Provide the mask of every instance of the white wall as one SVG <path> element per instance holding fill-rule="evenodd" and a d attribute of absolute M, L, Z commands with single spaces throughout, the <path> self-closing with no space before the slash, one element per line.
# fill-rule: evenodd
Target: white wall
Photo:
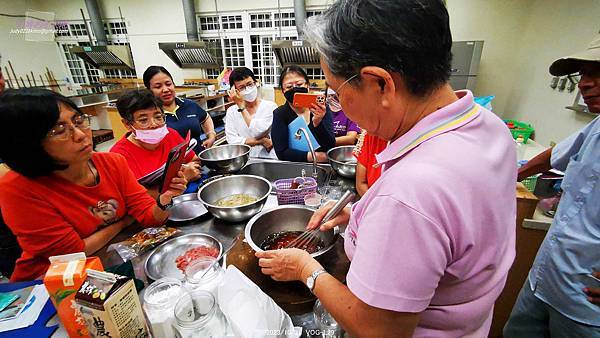
<path fill-rule="evenodd" d="M 571 111 L 563 108 L 572 104 L 576 93 L 560 92 L 549 87 L 551 76 L 548 71 L 548 67 L 556 59 L 585 49 L 600 29 L 600 2 L 596 0 L 565 1 L 561 0 L 536 0 L 532 6 L 526 26 L 522 33 L 522 39 L 515 65 L 517 71 L 513 79 L 506 107 L 506 116 L 531 122 L 536 130 L 536 140 L 547 147 L 551 141 L 558 142 L 584 126 L 592 120 L 592 116 Z"/>
<path fill-rule="evenodd" d="M 447 5 L 450 17 L 450 23 L 453 40 L 485 40 L 474 95 L 479 96 L 495 95 L 496 97 L 493 102 L 494 112 L 501 116 L 505 113 L 507 104 L 517 70 L 514 68 L 515 58 L 524 27 L 530 18 L 529 14 L 532 0 L 483 0 L 479 1 L 467 0 L 447 0 Z"/>
<path fill-rule="evenodd" d="M 4 72 L 4 65 L 9 69 L 11 79 L 13 75 L 9 68 L 8 61 L 10 61 L 18 78 L 22 76 L 27 86 L 26 74 L 33 72 L 39 86 L 39 75 L 43 75 L 46 71 L 46 67 L 53 72 L 56 79 L 60 81 L 66 77 L 66 70 L 60 58 L 59 50 L 55 42 L 49 41 L 26 41 L 25 34 L 17 34 L 11 33 L 11 30 L 24 27 L 24 18 L 0 16 L 0 53 L 2 56 L 1 65 Z M 34 1 L 16 1 L 0 0 L 0 12 L 12 15 L 24 15 L 27 10 L 37 9 Z M 3 75 L 8 78 L 8 74 Z"/>
<path fill-rule="evenodd" d="M 447 0 L 451 27 L 454 40 L 485 40 L 475 95 L 495 95 L 494 110 L 502 117 L 518 119 L 531 122 L 535 126 L 538 141 L 545 145 L 552 141 L 558 141 L 587 123 L 592 118 L 566 110 L 562 108 L 571 104 L 575 95 L 551 90 L 548 86 L 551 77 L 547 71 L 549 64 L 556 58 L 584 48 L 600 27 L 597 22 L 600 12 L 599 0 L 580 0 L 575 2 L 562 0 Z M 128 24 L 129 36 L 138 76 L 151 64 L 163 65 L 171 71 L 177 84 L 185 78 L 199 77 L 198 70 L 180 70 L 158 47 L 158 42 L 187 41 L 181 0 L 99 0 L 103 16 L 108 19 L 119 17 L 118 5 Z M 9 30 L 19 19 L 0 17 L 0 52 L 3 56 L 3 63 L 10 58 L 19 75 L 32 70 L 38 74 L 46 65 L 53 70 L 58 78 L 62 78 L 68 74 L 55 42 L 27 42 L 21 37 L 9 34 Z M 87 15 L 84 0 L 38 0 L 16 1 L 0 0 L 0 13 L 23 14 L 28 9 L 56 12 L 56 20 L 81 20 L 80 7 Z M 233 11 L 277 8 L 277 0 L 218 0 L 218 11 Z M 196 0 L 196 10 L 200 13 L 215 13 L 214 0 Z M 306 0 L 307 7 L 320 7 L 331 4 L 334 0 Z M 280 6 L 285 9 L 293 8 L 293 0 L 280 0 Z"/>

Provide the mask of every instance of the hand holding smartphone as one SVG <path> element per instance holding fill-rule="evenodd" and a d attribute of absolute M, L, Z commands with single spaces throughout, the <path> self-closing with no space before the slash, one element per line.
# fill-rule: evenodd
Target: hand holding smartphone
<path fill-rule="evenodd" d="M 293 106 L 300 108 L 310 108 L 312 104 L 318 104 L 324 105 L 326 100 L 326 96 L 321 93 L 297 93 L 294 95 Z"/>

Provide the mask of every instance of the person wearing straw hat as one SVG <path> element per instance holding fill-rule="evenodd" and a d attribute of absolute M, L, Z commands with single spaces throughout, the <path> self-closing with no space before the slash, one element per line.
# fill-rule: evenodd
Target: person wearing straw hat
<path fill-rule="evenodd" d="M 504 329 L 504 337 L 600 337 L 600 281 L 595 279 L 600 278 L 600 215 L 600 120 L 596 118 L 581 130 L 534 158 L 519 170 L 519 180 L 553 168 L 566 172 L 561 187 L 564 191 L 552 224 L 537 254 L 536 258 L 512 311 L 511 315 Z M 548 69 L 553 76 L 580 75 L 578 86 L 584 101 L 592 113 L 600 113 L 600 34 L 583 51 L 554 61 Z"/>

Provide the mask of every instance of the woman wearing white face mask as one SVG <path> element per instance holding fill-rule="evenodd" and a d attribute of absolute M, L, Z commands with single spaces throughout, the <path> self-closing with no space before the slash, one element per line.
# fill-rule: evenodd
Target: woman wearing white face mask
<path fill-rule="evenodd" d="M 110 151 L 121 154 L 126 158 L 130 168 L 138 180 L 164 165 L 172 148 L 183 142 L 183 138 L 174 130 L 167 127 L 161 104 L 151 91 L 144 89 L 127 91 L 117 100 L 117 107 L 123 123 L 129 132 L 112 147 Z M 186 156 L 187 165 L 182 170 L 187 181 L 194 181 L 200 177 L 199 160 L 192 150 Z M 151 195 L 157 194 L 155 187 L 148 187 Z"/>
<path fill-rule="evenodd" d="M 270 136 L 270 132 L 273 115 L 273 110 L 278 107 L 274 102 L 261 99 L 258 94 L 258 83 L 256 77 L 252 71 L 244 66 L 236 69 L 230 74 L 229 80 L 232 88 L 229 92 L 230 99 L 237 104 L 228 108 L 225 120 L 225 127 L 226 137 L 229 144 L 245 144 L 251 146 L 250 157 L 272 158 L 276 158 L 272 142 Z"/>

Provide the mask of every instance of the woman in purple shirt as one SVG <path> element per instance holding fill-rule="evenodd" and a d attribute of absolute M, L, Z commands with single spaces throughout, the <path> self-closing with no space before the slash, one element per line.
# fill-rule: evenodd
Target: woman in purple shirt
<path fill-rule="evenodd" d="M 336 142 L 336 146 L 352 145 L 356 144 L 357 139 L 360 129 L 357 124 L 349 119 L 345 114 L 340 104 L 336 92 L 329 88 L 327 90 L 327 110 L 331 111 L 333 119 L 333 125 Z"/>

